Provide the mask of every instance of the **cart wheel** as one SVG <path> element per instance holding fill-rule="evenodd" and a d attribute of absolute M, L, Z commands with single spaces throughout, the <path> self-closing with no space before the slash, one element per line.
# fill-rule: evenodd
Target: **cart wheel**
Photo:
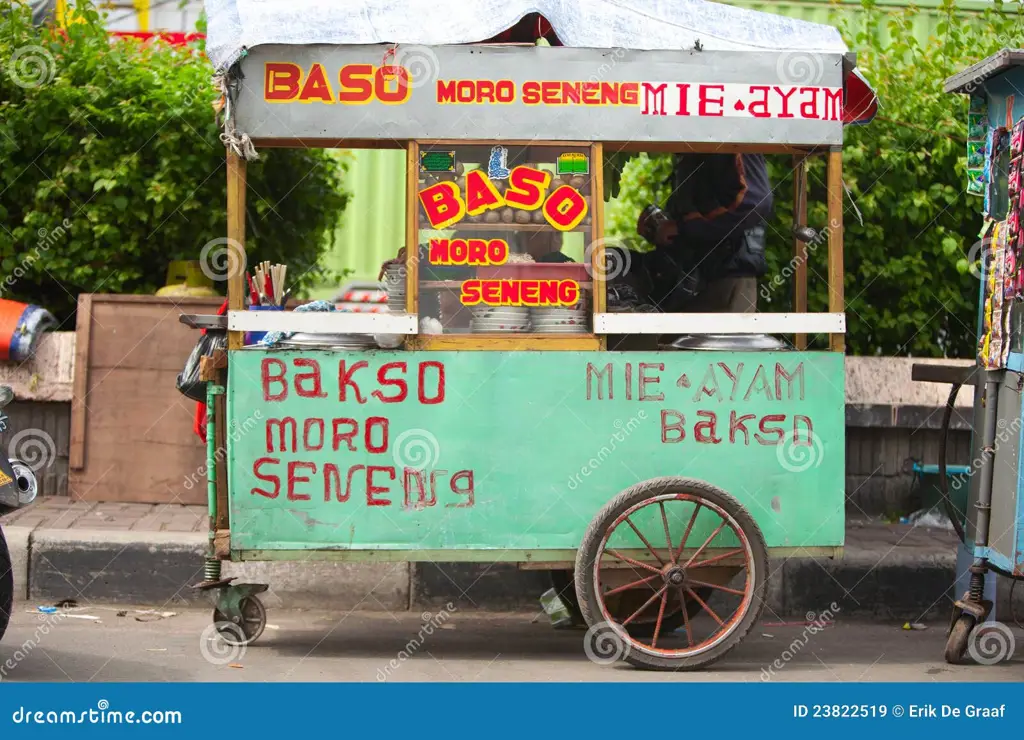
<path fill-rule="evenodd" d="M 551 570 L 552 585 L 569 610 L 573 627 L 584 627 L 586 623 L 581 611 L 575 585 L 574 571 L 562 570 Z M 616 603 L 609 605 L 610 611 L 624 619 L 646 601 L 655 588 L 646 585 L 620 594 Z M 656 614 L 640 616 L 627 627 L 631 634 L 643 637 L 651 637 L 656 627 Z M 662 632 L 668 632 L 683 626 L 685 619 L 681 611 L 677 609 L 663 615 Z M 687 602 L 687 617 L 694 618 L 702 609 L 697 601 L 691 599 Z M 707 602 L 714 590 L 706 587 L 699 587 L 694 590 L 701 600 Z"/>
<path fill-rule="evenodd" d="M 969 638 L 976 623 L 975 616 L 962 612 L 953 624 L 947 639 L 945 650 L 945 661 L 950 664 L 961 664 L 968 645 Z"/>
<path fill-rule="evenodd" d="M 213 612 L 213 618 L 218 633 L 225 643 L 236 646 L 247 646 L 256 641 L 262 634 L 266 626 L 267 618 L 265 607 L 257 596 L 247 596 L 240 601 L 239 608 L 243 618 L 237 625 L 219 610 L 215 608 Z"/>
<path fill-rule="evenodd" d="M 611 500 L 597 515 L 587 531 L 576 558 L 576 581 L 581 610 L 589 626 L 587 650 L 605 651 L 613 644 L 617 657 L 643 669 L 690 670 L 705 667 L 722 657 L 741 641 L 758 620 L 764 606 L 768 568 L 767 550 L 761 531 L 746 509 L 733 496 L 705 482 L 686 478 L 658 478 L 630 487 Z M 608 607 L 616 593 L 648 587 L 648 597 L 631 612 Z M 625 568 L 639 571 L 639 580 L 612 588 L 607 585 L 611 572 Z M 640 619 L 653 619 L 653 629 L 648 636 L 630 627 Z M 673 633 L 667 615 L 680 614 L 683 628 Z M 705 576 L 728 565 L 726 583 Z"/>

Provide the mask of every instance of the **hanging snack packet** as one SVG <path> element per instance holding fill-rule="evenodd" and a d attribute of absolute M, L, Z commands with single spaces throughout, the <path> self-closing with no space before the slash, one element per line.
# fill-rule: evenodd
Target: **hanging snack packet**
<path fill-rule="evenodd" d="M 1024 153 L 1024 117 L 1013 125 L 1010 141 L 1010 155 L 1012 159 Z"/>

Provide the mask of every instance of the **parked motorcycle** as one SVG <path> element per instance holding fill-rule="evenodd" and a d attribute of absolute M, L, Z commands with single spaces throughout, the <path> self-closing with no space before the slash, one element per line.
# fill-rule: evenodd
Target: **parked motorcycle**
<path fill-rule="evenodd" d="M 28 505 L 34 501 L 37 491 L 37 484 L 33 470 L 22 462 L 9 459 L 4 448 L 0 447 L 0 515 Z M 0 639 L 2 639 L 8 625 L 13 607 L 14 585 L 11 557 L 1 526 L 0 528 Z M 2 410 L 15 399 L 11 387 L 0 386 L 0 434 L 7 429 L 8 419 Z"/>

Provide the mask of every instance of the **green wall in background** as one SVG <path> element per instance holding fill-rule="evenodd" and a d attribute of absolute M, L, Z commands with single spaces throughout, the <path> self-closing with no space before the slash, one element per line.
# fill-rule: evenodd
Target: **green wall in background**
<path fill-rule="evenodd" d="M 404 213 L 405 187 L 404 180 L 405 152 L 396 150 L 355 150 L 352 154 L 346 178 L 346 187 L 353 195 L 345 212 L 342 225 L 337 232 L 334 246 L 324 259 L 324 266 L 339 271 L 352 270 L 351 279 L 376 280 L 381 263 L 395 255 L 404 242 L 405 217 Z M 838 25 L 844 13 L 856 13 L 860 7 L 859 1 L 834 3 L 795 0 L 791 2 L 773 2 L 769 0 L 734 0 L 733 5 L 831 25 Z M 918 0 L 914 5 L 922 10 L 915 22 L 918 40 L 924 45 L 933 34 L 940 19 L 937 10 L 940 0 Z M 992 5 L 986 0 L 962 0 L 957 4 L 963 10 L 979 12 Z M 911 4 L 901 0 L 877 0 L 880 8 L 898 10 Z M 325 286 L 314 293 L 314 297 L 331 297 L 338 286 Z"/>

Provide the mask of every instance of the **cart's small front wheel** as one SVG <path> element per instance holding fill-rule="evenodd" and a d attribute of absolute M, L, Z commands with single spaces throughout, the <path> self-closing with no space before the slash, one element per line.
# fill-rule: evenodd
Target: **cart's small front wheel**
<path fill-rule="evenodd" d="M 240 619 L 236 621 L 231 619 L 219 610 L 215 608 L 213 612 L 213 620 L 219 635 L 227 644 L 235 646 L 246 646 L 252 644 L 262 635 L 267 623 L 267 617 L 265 608 L 260 599 L 254 595 L 243 597 L 239 603 Z"/>
<path fill-rule="evenodd" d="M 741 641 L 758 620 L 764 606 L 768 568 L 767 550 L 761 531 L 746 509 L 728 493 L 703 481 L 681 478 L 658 478 L 631 487 L 611 500 L 593 520 L 578 551 L 575 572 L 580 608 L 590 628 L 587 648 L 604 654 L 591 657 L 600 663 L 610 653 L 640 668 L 690 670 L 705 667 L 722 657 Z M 644 590 L 645 600 L 622 610 L 621 593 Z M 682 616 L 682 628 L 675 630 L 670 615 Z M 636 630 L 636 623 L 653 623 L 653 629 Z M 629 583 L 621 583 L 623 571 L 630 574 Z"/>
<path fill-rule="evenodd" d="M 947 638 L 944 657 L 947 663 L 956 665 L 963 662 L 963 657 L 967 649 L 970 636 L 976 624 L 976 617 L 963 611 L 955 620 Z"/>

